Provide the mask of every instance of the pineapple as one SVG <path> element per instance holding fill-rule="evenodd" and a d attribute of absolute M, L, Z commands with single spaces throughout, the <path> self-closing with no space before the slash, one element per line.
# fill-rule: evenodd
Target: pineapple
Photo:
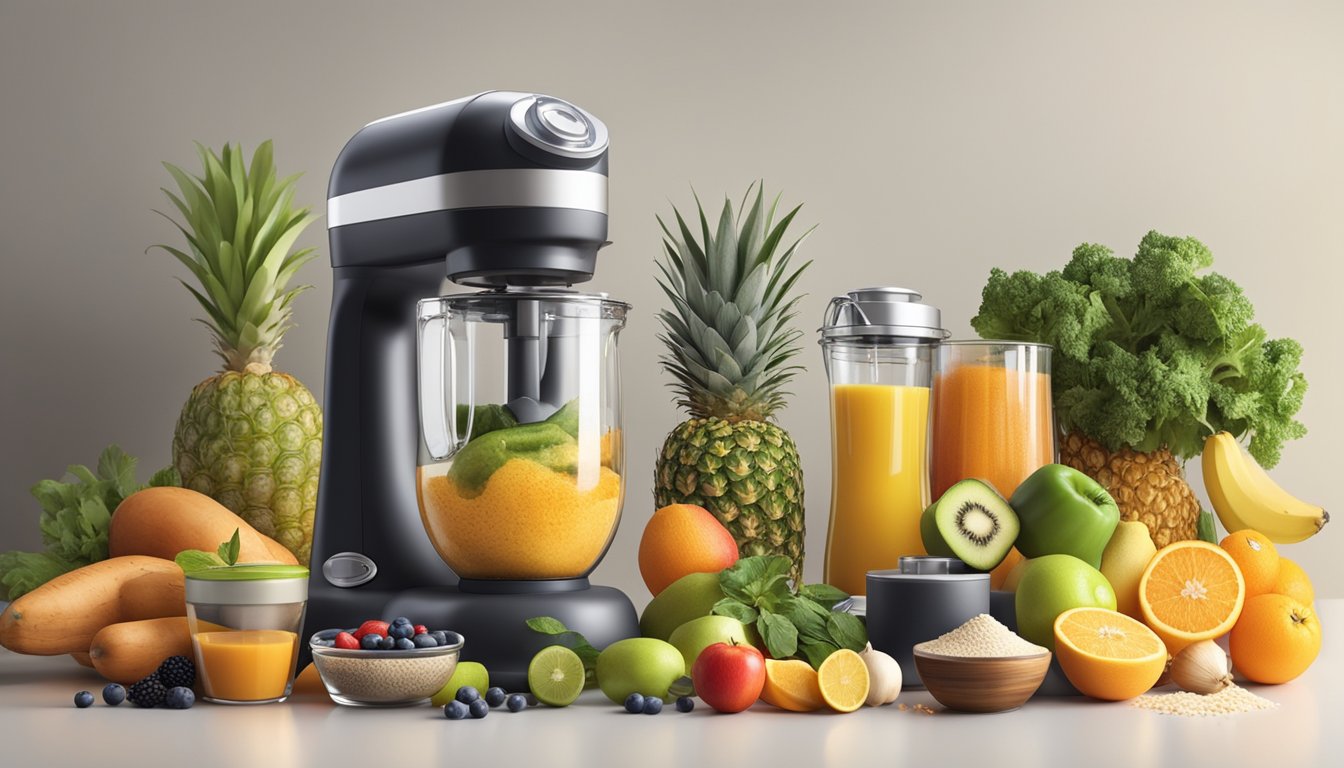
<path fill-rule="evenodd" d="M 1121 512 L 1122 520 L 1143 522 L 1148 528 L 1154 543 L 1159 549 L 1175 541 L 1198 538 L 1199 503 L 1192 490 L 1185 481 L 1182 467 L 1166 447 L 1150 452 L 1137 452 L 1126 446 L 1115 452 L 1108 451 L 1102 444 L 1077 432 L 1070 432 L 1060 443 L 1060 462 L 1093 477 L 1111 493 Z"/>
<path fill-rule="evenodd" d="M 800 584 L 804 558 L 804 510 L 801 466 L 796 446 L 788 434 L 770 420 L 784 404 L 786 384 L 800 367 L 788 363 L 797 354 L 800 331 L 790 326 L 798 296 L 788 295 L 807 264 L 790 271 L 789 264 L 806 233 L 781 251 L 781 241 L 798 208 L 774 223 L 778 197 L 766 212 L 759 186 L 749 210 L 744 199 L 740 218 L 726 199 L 714 235 L 697 198 L 701 238 L 696 238 L 675 208 L 677 233 L 660 220 L 665 236 L 666 260 L 659 262 L 661 286 L 673 305 L 658 314 L 664 331 L 659 337 L 668 349 L 661 366 L 674 377 L 678 403 L 692 416 L 667 435 L 655 470 L 655 501 L 658 508 L 679 503 L 700 505 L 714 514 L 734 536 L 741 556 L 776 554 L 791 558 L 793 582 Z"/>
<path fill-rule="evenodd" d="M 309 562 L 322 442 L 322 416 L 319 404 L 305 386 L 294 377 L 272 369 L 273 358 L 291 324 L 293 299 L 310 286 L 286 287 L 298 269 L 316 255 L 312 248 L 290 252 L 299 234 L 317 217 L 307 208 L 292 208 L 295 176 L 277 180 L 269 140 L 258 147 L 245 168 L 241 147 L 225 146 L 220 154 L 197 145 L 205 175 L 197 178 L 168 163 L 163 164 L 176 181 L 181 195 L 164 190 L 186 223 L 173 222 L 187 239 L 188 252 L 160 244 L 194 274 L 200 290 L 182 281 L 202 307 L 224 370 L 194 387 L 178 419 L 172 443 L 173 460 L 185 487 L 207 494 L 289 549 L 301 564 Z"/>

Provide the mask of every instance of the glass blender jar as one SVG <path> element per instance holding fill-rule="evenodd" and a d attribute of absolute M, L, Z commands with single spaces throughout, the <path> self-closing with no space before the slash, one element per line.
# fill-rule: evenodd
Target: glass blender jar
<path fill-rule="evenodd" d="M 865 594 L 867 571 L 897 568 L 901 556 L 925 554 L 918 526 L 921 514 L 930 502 L 928 436 L 934 346 L 948 335 L 942 328 L 939 309 L 920 302 L 921 294 L 902 288 L 879 287 L 856 290 L 832 299 L 826 311 L 820 340 L 830 388 L 833 460 L 831 508 L 823 580 L 853 595 Z"/>
<path fill-rule="evenodd" d="M 440 556 L 460 578 L 463 592 L 503 581 L 584 580 L 606 553 L 619 521 L 624 485 L 617 342 L 629 305 L 605 297 L 559 289 L 510 289 L 440 297 L 419 301 L 419 382 L 422 448 L 417 473 L 418 499 L 424 528 Z"/>

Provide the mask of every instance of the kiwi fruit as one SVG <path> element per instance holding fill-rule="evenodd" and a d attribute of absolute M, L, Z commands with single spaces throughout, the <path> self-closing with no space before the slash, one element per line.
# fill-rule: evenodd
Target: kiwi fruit
<path fill-rule="evenodd" d="M 957 557 L 972 568 L 983 571 L 991 570 L 1001 563 L 1013 546 L 1020 529 L 1018 517 L 1006 500 L 990 484 L 976 479 L 968 479 L 956 483 L 922 513 L 920 524 L 921 538 L 929 555 Z"/>

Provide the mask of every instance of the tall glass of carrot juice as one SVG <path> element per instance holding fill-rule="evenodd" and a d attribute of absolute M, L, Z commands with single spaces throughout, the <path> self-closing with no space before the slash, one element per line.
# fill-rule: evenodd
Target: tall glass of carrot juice
<path fill-rule="evenodd" d="M 960 480 L 974 477 L 988 482 L 1006 498 L 1010 497 L 1020 483 L 1037 469 L 1055 460 L 1056 448 L 1052 407 L 1050 369 L 1052 348 L 1048 345 L 1008 341 L 950 341 L 939 344 L 935 358 L 935 374 L 932 393 L 932 492 L 935 499 Z M 1014 550 L 990 579 L 996 588 L 1020 557 Z"/>
<path fill-rule="evenodd" d="M 874 288 L 855 291 L 832 300 L 820 340 L 830 385 L 833 461 L 831 506 L 824 569 L 824 581 L 854 595 L 865 593 L 867 571 L 896 568 L 901 556 L 925 554 L 918 527 L 921 513 L 930 502 L 928 432 L 934 345 L 944 337 L 937 308 L 920 303 L 920 294 L 900 288 Z"/>

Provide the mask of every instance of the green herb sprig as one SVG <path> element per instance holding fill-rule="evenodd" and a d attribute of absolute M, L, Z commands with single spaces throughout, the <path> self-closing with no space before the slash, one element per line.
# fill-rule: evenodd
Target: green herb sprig
<path fill-rule="evenodd" d="M 589 643 L 581 633 L 568 629 L 560 620 L 547 616 L 526 619 L 526 625 L 535 632 L 551 636 L 557 644 L 571 649 L 577 654 L 583 663 L 585 674 L 585 688 L 592 688 L 596 686 L 596 662 L 600 651 Z"/>
<path fill-rule="evenodd" d="M 236 564 L 240 553 L 240 529 L 237 527 L 229 540 L 220 544 L 214 553 L 191 549 L 179 552 L 173 560 L 186 574 L 215 567 L 232 566 Z"/>

